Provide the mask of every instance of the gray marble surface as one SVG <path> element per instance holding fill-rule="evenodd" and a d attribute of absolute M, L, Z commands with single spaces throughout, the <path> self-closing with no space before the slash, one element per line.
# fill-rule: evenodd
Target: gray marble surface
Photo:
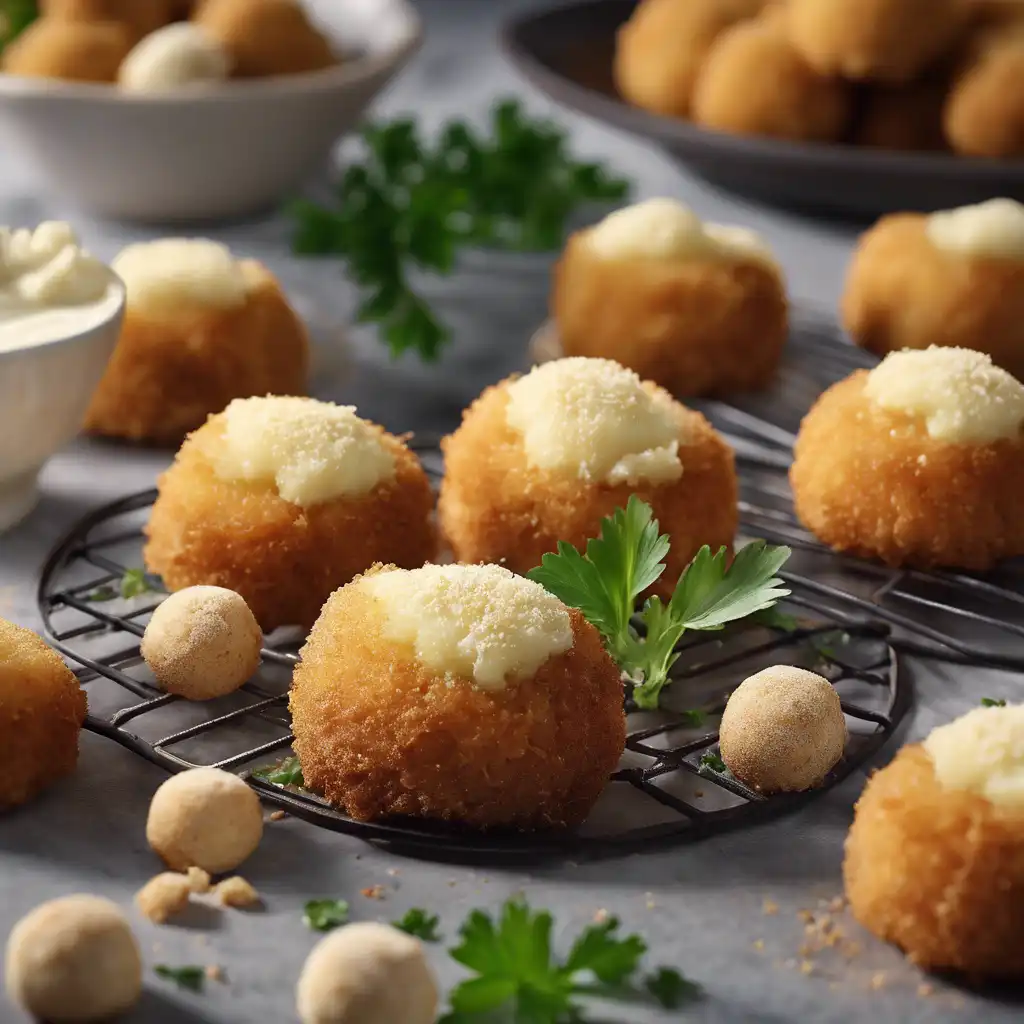
<path fill-rule="evenodd" d="M 815 956 L 813 973 L 801 973 L 803 926 L 797 914 L 839 893 L 842 843 L 864 775 L 860 773 L 802 812 L 762 828 L 610 861 L 535 865 L 452 864 L 400 858 L 288 818 L 268 825 L 264 843 L 243 871 L 266 899 L 261 911 L 199 914 L 158 929 L 133 915 L 148 964 L 220 964 L 229 979 L 196 996 L 175 991 L 147 971 L 145 1002 L 128 1019 L 133 1022 L 286 1022 L 294 1019 L 294 979 L 315 938 L 301 924 L 301 906 L 308 897 L 347 896 L 358 919 L 398 917 L 408 906 L 421 905 L 440 911 L 448 936 L 473 906 L 493 906 L 517 890 L 556 911 L 560 941 L 604 907 L 647 936 L 657 961 L 676 965 L 706 988 L 706 997 L 687 1010 L 686 1018 L 705 1022 L 1018 1020 L 1019 1008 L 941 986 L 919 994 L 922 979 L 895 954 L 845 923 L 848 935 L 864 944 L 858 957 Z M 543 265 L 473 269 L 435 294 L 458 317 L 459 345 L 441 365 L 425 372 L 411 361 L 390 367 L 371 336 L 353 331 L 348 356 L 339 359 L 339 341 L 352 300 L 335 266 L 295 262 L 287 256 L 287 224 L 275 218 L 216 231 L 216 235 L 270 263 L 317 322 L 323 364 L 319 393 L 358 402 L 363 412 L 395 429 L 446 429 L 480 386 L 523 363 L 525 337 L 544 312 Z M 78 774 L 37 802 L 0 820 L 0 937 L 28 909 L 43 899 L 81 890 L 104 894 L 130 908 L 132 893 L 160 867 L 143 839 L 147 803 L 164 774 L 106 739 L 85 735 Z M 781 256 L 797 300 L 822 309 L 834 308 L 853 235 L 848 231 L 748 207 L 704 187 L 655 151 L 629 138 L 565 114 L 580 151 L 609 159 L 637 181 L 640 194 L 683 197 L 707 217 L 743 222 L 764 232 Z M 483 115 L 494 97 L 517 91 L 540 111 L 545 101 L 523 86 L 496 51 L 494 33 L 500 18 L 519 5 L 489 0 L 424 0 L 429 39 L 420 56 L 378 105 L 378 113 L 414 112 L 430 125 L 451 114 Z M 29 520 L 0 540 L 0 615 L 38 627 L 33 592 L 41 559 L 62 531 L 94 505 L 151 485 L 168 455 L 79 442 L 53 460 L 43 475 L 43 501 Z M 31 169 L 0 137 L 0 222 L 28 223 L 52 217 L 72 219 L 94 250 L 106 256 L 146 231 L 94 223 L 54 196 L 38 194 Z M 979 695 L 1013 696 L 1013 678 L 917 665 L 911 667 L 919 701 L 903 737 L 914 737 L 976 703 Z M 602 1014 L 608 1021 L 655 1022 L 669 1017 L 634 1009 Z M 453 964 L 439 950 L 432 953 L 445 986 L 459 977 Z M 384 902 L 363 898 L 361 888 L 383 884 Z M 23 1019 L 0 1002 L 0 1022 Z"/>

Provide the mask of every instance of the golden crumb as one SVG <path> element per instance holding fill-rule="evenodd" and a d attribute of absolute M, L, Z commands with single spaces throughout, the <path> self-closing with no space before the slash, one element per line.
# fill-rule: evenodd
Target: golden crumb
<path fill-rule="evenodd" d="M 361 894 L 366 898 L 376 900 L 383 900 L 385 897 L 385 891 L 384 886 L 379 884 L 361 889 Z"/>
<path fill-rule="evenodd" d="M 389 868 L 386 873 L 390 877 L 397 877 L 400 873 L 399 869 L 395 868 Z"/>
<path fill-rule="evenodd" d="M 921 983 L 917 989 L 917 995 L 921 998 L 929 998 L 934 992 L 934 988 L 931 984 L 925 983 Z"/>
<path fill-rule="evenodd" d="M 860 943 L 853 941 L 843 943 L 842 949 L 842 953 L 846 958 L 851 960 L 856 958 L 862 953 L 862 947 Z"/>
<path fill-rule="evenodd" d="M 216 893 L 220 901 L 224 906 L 241 908 L 254 906 L 260 902 L 260 895 L 250 883 L 240 876 L 233 876 L 219 883 L 216 887 Z"/>
<path fill-rule="evenodd" d="M 188 878 L 184 875 L 174 872 L 164 872 L 155 876 L 138 891 L 135 897 L 135 902 L 140 912 L 156 924 L 162 924 L 171 916 L 181 912 L 187 907 L 191 891 Z"/>
<path fill-rule="evenodd" d="M 211 878 L 209 873 L 203 869 L 192 865 L 187 872 L 187 881 L 191 892 L 197 894 L 201 894 L 209 892 L 211 887 Z"/>
<path fill-rule="evenodd" d="M 753 947 L 757 952 L 763 952 L 765 947 L 764 940 L 760 939 L 754 940 Z"/>
<path fill-rule="evenodd" d="M 224 983 L 227 980 L 223 969 L 218 965 L 208 965 L 205 969 L 205 974 L 208 979 L 212 981 Z"/>
<path fill-rule="evenodd" d="M 657 905 L 653 893 L 645 893 L 645 905 L 648 910 L 652 910 L 656 908 Z"/>
<path fill-rule="evenodd" d="M 605 908 L 600 908 L 593 914 L 593 922 L 596 924 L 601 924 L 608 920 L 609 914 Z"/>
<path fill-rule="evenodd" d="M 803 975 L 808 976 L 814 973 L 815 967 L 814 963 L 807 959 L 803 959 L 799 966 L 799 970 Z"/>
<path fill-rule="evenodd" d="M 775 915 L 779 912 L 779 905 L 774 901 L 768 898 L 763 901 L 762 910 L 763 913 L 770 916 Z"/>
<path fill-rule="evenodd" d="M 276 822 L 281 820 L 286 817 L 286 813 L 282 810 L 276 810 L 271 812 L 269 816 L 269 821 Z"/>
<path fill-rule="evenodd" d="M 837 913 L 843 911 L 846 906 L 845 898 L 841 896 L 836 896 L 828 903 L 828 909 Z"/>
<path fill-rule="evenodd" d="M 882 990 L 885 986 L 887 982 L 887 978 L 885 972 L 877 972 L 872 977 L 870 981 L 870 986 L 873 990 L 878 991 Z"/>

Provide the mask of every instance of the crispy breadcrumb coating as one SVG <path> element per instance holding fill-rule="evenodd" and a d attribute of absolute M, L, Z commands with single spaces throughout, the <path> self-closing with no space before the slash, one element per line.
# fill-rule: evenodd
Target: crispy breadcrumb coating
<path fill-rule="evenodd" d="M 841 304 L 842 325 L 860 346 L 879 355 L 906 348 L 921 349 L 933 346 L 966 348 L 992 355 L 993 361 L 1020 379 L 1024 379 L 1024 261 L 960 256 L 943 253 L 927 238 L 926 217 L 920 214 L 901 214 L 884 217 L 860 239 L 848 272 Z"/>
<path fill-rule="evenodd" d="M 829 547 L 866 557 L 875 557 L 892 566 L 945 567 L 986 570 L 1000 560 L 1024 553 L 1024 520 L 1019 513 L 1024 499 L 1024 482 L 1019 471 L 1024 457 L 1024 439 L 1002 439 L 986 443 L 951 443 L 930 437 L 921 419 L 881 408 L 863 395 L 868 372 L 859 371 L 825 391 L 802 422 L 790 475 L 796 512 L 801 522 Z"/>
<path fill-rule="evenodd" d="M 872 775 L 856 807 L 856 815 L 846 843 L 844 871 L 847 898 L 858 921 L 875 935 L 902 948 L 913 962 L 926 969 L 958 971 L 981 978 L 1018 978 L 1024 974 L 1024 817 L 999 811 L 984 797 L 939 786 L 930 756 L 921 745 L 903 748 L 890 765 Z"/>
<path fill-rule="evenodd" d="M 333 594 L 310 635 L 294 674 L 290 703 L 296 749 L 306 783 L 361 821 L 402 814 L 482 826 L 510 825 L 525 829 L 575 825 L 584 820 L 618 763 L 625 741 L 622 682 L 595 629 L 571 609 L 574 647 L 549 659 L 529 678 L 509 682 L 503 691 L 483 691 L 462 678 L 441 678 L 422 668 L 411 648 L 404 649 L 382 636 L 383 618 L 375 600 L 353 584 Z"/>
<path fill-rule="evenodd" d="M 116 22 L 73 22 L 43 17 L 34 22 L 4 49 L 0 63 L 3 72 L 20 76 L 62 79 L 72 81 L 114 83 L 121 63 L 131 49 L 133 38 L 126 26 Z"/>
<path fill-rule="evenodd" d="M 117 22 L 127 26 L 135 41 L 170 23 L 174 17 L 175 0 L 41 0 L 39 7 L 43 17 L 59 20 L 81 22 Z"/>

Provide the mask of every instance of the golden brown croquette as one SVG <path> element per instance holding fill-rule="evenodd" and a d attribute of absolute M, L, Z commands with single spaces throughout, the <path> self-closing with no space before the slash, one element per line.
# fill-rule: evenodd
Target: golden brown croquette
<path fill-rule="evenodd" d="M 683 117 L 689 115 L 695 80 L 714 41 L 722 31 L 738 21 L 756 14 L 762 5 L 760 0 L 643 0 L 618 33 L 613 70 L 616 84 L 621 94 L 632 103 L 655 113 Z"/>
<path fill-rule="evenodd" d="M 872 775 L 856 807 L 855 818 L 847 839 L 844 872 L 846 892 L 853 915 L 873 934 L 900 947 L 914 963 L 926 969 L 959 971 L 978 978 L 1018 978 L 1024 974 L 1024 814 L 1002 814 L 988 800 L 970 792 L 942 787 L 937 779 L 932 760 L 923 746 L 917 744 L 903 748 L 891 764 Z"/>
<path fill-rule="evenodd" d="M 856 144 L 874 148 L 898 151 L 940 151 L 948 148 L 943 129 L 943 110 L 950 83 L 941 77 L 931 77 L 905 86 L 875 87 L 869 88 L 863 98 L 857 119 L 853 140 Z"/>
<path fill-rule="evenodd" d="M 86 713 L 86 697 L 75 676 L 57 653 L 32 631 L 0 619 L 0 811 L 26 803 L 48 786 L 72 773 L 77 765 L 79 735 Z"/>
<path fill-rule="evenodd" d="M 306 783 L 359 821 L 405 814 L 483 827 L 503 825 L 526 829 L 571 826 L 583 821 L 617 766 L 625 741 L 622 682 L 595 629 L 570 609 L 572 647 L 545 660 L 529 677 L 517 679 L 496 690 L 477 688 L 468 677 L 441 674 L 425 667 L 411 646 L 397 643 L 385 635 L 385 620 L 375 598 L 358 581 L 332 594 L 310 635 L 294 674 L 290 703 L 296 749 Z"/>
<path fill-rule="evenodd" d="M 838 141 L 845 133 L 852 107 L 851 89 L 839 80 L 818 74 L 787 39 L 784 17 L 771 10 L 755 20 L 738 23 L 722 33 L 713 44 L 697 79 L 693 100 L 693 117 L 698 124 L 719 131 L 809 142 Z"/>
<path fill-rule="evenodd" d="M 4 72 L 19 76 L 63 79 L 72 81 L 112 83 L 116 80 L 119 66 L 132 47 L 132 36 L 124 26 L 115 22 L 71 22 L 50 18 L 39 18 L 4 49 L 0 64 Z"/>
<path fill-rule="evenodd" d="M 928 217 L 918 214 L 901 214 L 884 217 L 859 240 L 847 275 L 840 307 L 843 326 L 858 345 L 879 355 L 907 348 L 921 349 L 933 346 L 968 348 L 990 354 L 995 362 L 1020 379 L 1024 379 L 1024 261 L 942 252 L 928 237 Z"/>
<path fill-rule="evenodd" d="M 146 564 L 172 591 L 199 584 L 227 587 L 241 594 L 266 633 L 282 625 L 311 626 L 330 593 L 376 562 L 386 559 L 406 567 L 419 566 L 436 555 L 436 533 L 430 518 L 434 501 L 430 484 L 418 459 L 399 439 L 370 424 L 373 433 L 394 460 L 394 477 L 380 482 L 364 495 L 336 497 L 304 507 L 280 496 L 273 480 L 223 479 L 216 467 L 222 451 L 226 416 L 216 415 L 186 440 L 170 469 L 158 480 L 159 492 L 147 529 Z"/>
<path fill-rule="evenodd" d="M 135 41 L 170 23 L 174 17 L 175 0 L 41 0 L 40 11 L 44 17 L 66 21 L 85 22 L 118 22 L 127 27 Z"/>

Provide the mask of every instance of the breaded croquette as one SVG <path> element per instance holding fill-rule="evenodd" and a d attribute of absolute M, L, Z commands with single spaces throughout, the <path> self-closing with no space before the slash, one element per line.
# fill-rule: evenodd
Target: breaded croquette
<path fill-rule="evenodd" d="M 126 26 L 132 34 L 133 42 L 169 24 L 175 17 L 175 0 L 40 0 L 40 11 L 44 17 L 66 21 L 87 22 L 117 22 Z"/>
<path fill-rule="evenodd" d="M 213 39 L 221 44 L 231 58 L 233 74 L 237 77 L 262 77 L 300 73 L 321 70 L 339 63 L 329 41 L 309 20 L 300 0 L 204 0 L 192 17 Z"/>
<path fill-rule="evenodd" d="M 653 199 L 616 212 L 597 225 L 571 237 L 555 271 L 551 306 L 564 354 L 609 358 L 658 383 L 677 396 L 723 394 L 768 386 L 778 366 L 788 335 L 788 302 L 782 272 L 765 243 L 753 233 L 737 227 L 702 223 L 689 209 L 670 199 Z"/>
<path fill-rule="evenodd" d="M 1009 200 L 994 200 L 984 204 L 930 215 L 904 214 L 885 217 L 860 239 L 848 272 L 841 304 L 843 325 L 857 344 L 879 355 L 906 348 L 922 349 L 932 345 L 966 348 L 990 354 L 997 364 L 1024 381 L 1024 206 Z"/>
<path fill-rule="evenodd" d="M 123 24 L 112 22 L 76 22 L 40 17 L 3 50 L 0 66 L 5 73 L 29 77 L 52 78 L 84 82 L 111 83 L 116 80 L 120 64 L 131 49 L 133 37 Z"/>
<path fill-rule="evenodd" d="M 643 0 L 618 33 L 613 70 L 616 84 L 621 94 L 636 106 L 661 114 L 684 117 L 689 114 L 695 81 L 706 56 L 714 41 L 722 31 L 738 21 L 756 14 L 762 5 L 760 0 Z"/>
<path fill-rule="evenodd" d="M 409 572 L 379 567 L 333 594 L 309 636 L 294 674 L 290 702 L 297 753 L 306 783 L 361 821 L 402 814 L 482 827 L 504 825 L 527 829 L 572 826 L 584 820 L 618 763 L 626 740 L 621 677 L 593 627 L 538 585 L 497 566 L 433 565 Z"/>
<path fill-rule="evenodd" d="M 790 40 L 807 62 L 823 75 L 838 75 L 852 80 L 897 83 L 909 82 L 951 50 L 969 19 L 969 6 L 966 0 L 789 0 L 786 20 Z"/>
<path fill-rule="evenodd" d="M 71 774 L 77 765 L 79 736 L 86 712 L 86 697 L 77 679 L 58 654 L 32 631 L 0 619 L 0 811 L 24 804 L 54 782 Z"/>
<path fill-rule="evenodd" d="M 844 868 L 846 895 L 855 918 L 875 935 L 900 947 L 912 962 L 926 969 L 961 972 L 973 979 L 1019 980 L 1024 974 L 1024 779 L 1024 706 L 981 708 L 933 731 L 924 743 L 905 747 L 888 766 L 872 775 L 858 803 L 847 841 Z"/>
<path fill-rule="evenodd" d="M 818 74 L 799 54 L 786 36 L 785 19 L 772 9 L 753 21 L 741 22 L 723 32 L 713 44 L 696 82 L 692 107 L 694 120 L 703 126 L 725 132 L 810 142 L 836 142 L 844 134 L 851 110 L 851 91 L 843 81 Z"/>
<path fill-rule="evenodd" d="M 564 541 L 581 548 L 598 533 L 602 522 L 634 494 L 648 502 L 671 541 L 667 570 L 659 585 L 669 589 L 702 545 L 730 546 L 737 526 L 737 485 L 732 451 L 700 414 L 683 407 L 662 389 L 609 360 L 570 358 L 547 363 L 520 379 L 510 379 L 486 390 L 468 409 L 458 430 L 441 443 L 447 463 L 438 508 L 442 530 L 459 562 L 498 562 L 521 574 L 540 564 L 542 556 Z"/>
<path fill-rule="evenodd" d="M 1024 554 L 1024 520 L 1019 513 L 1024 496 L 1024 386 L 981 354 L 962 349 L 934 348 L 891 353 L 873 372 L 859 371 L 825 391 L 805 418 L 798 434 L 790 477 L 797 516 L 822 542 L 838 550 L 879 559 L 890 566 L 953 567 L 984 571 L 1000 560 Z"/>
<path fill-rule="evenodd" d="M 236 260 L 224 245 L 201 239 L 165 239 L 126 247 L 113 261 L 113 270 L 124 280 L 127 298 L 126 316 L 119 341 L 86 414 L 85 429 L 90 433 L 162 444 L 176 444 L 234 399 L 269 394 L 301 395 L 306 392 L 309 357 L 308 333 L 272 274 L 254 260 Z"/>
<path fill-rule="evenodd" d="M 266 633 L 282 625 L 311 626 L 331 592 L 384 558 L 409 568 L 421 565 L 436 554 L 435 530 L 430 520 L 434 497 L 422 465 L 401 440 L 355 415 L 354 409 L 308 399 L 267 397 L 236 401 L 187 439 L 169 470 L 159 480 L 159 492 L 147 529 L 146 564 L 172 591 L 203 583 L 239 592 Z"/>
<path fill-rule="evenodd" d="M 864 96 L 854 132 L 853 141 L 859 145 L 895 151 L 940 151 L 948 148 L 943 129 L 943 110 L 949 87 L 949 81 L 939 76 L 934 76 L 903 86 L 869 88 Z"/>

